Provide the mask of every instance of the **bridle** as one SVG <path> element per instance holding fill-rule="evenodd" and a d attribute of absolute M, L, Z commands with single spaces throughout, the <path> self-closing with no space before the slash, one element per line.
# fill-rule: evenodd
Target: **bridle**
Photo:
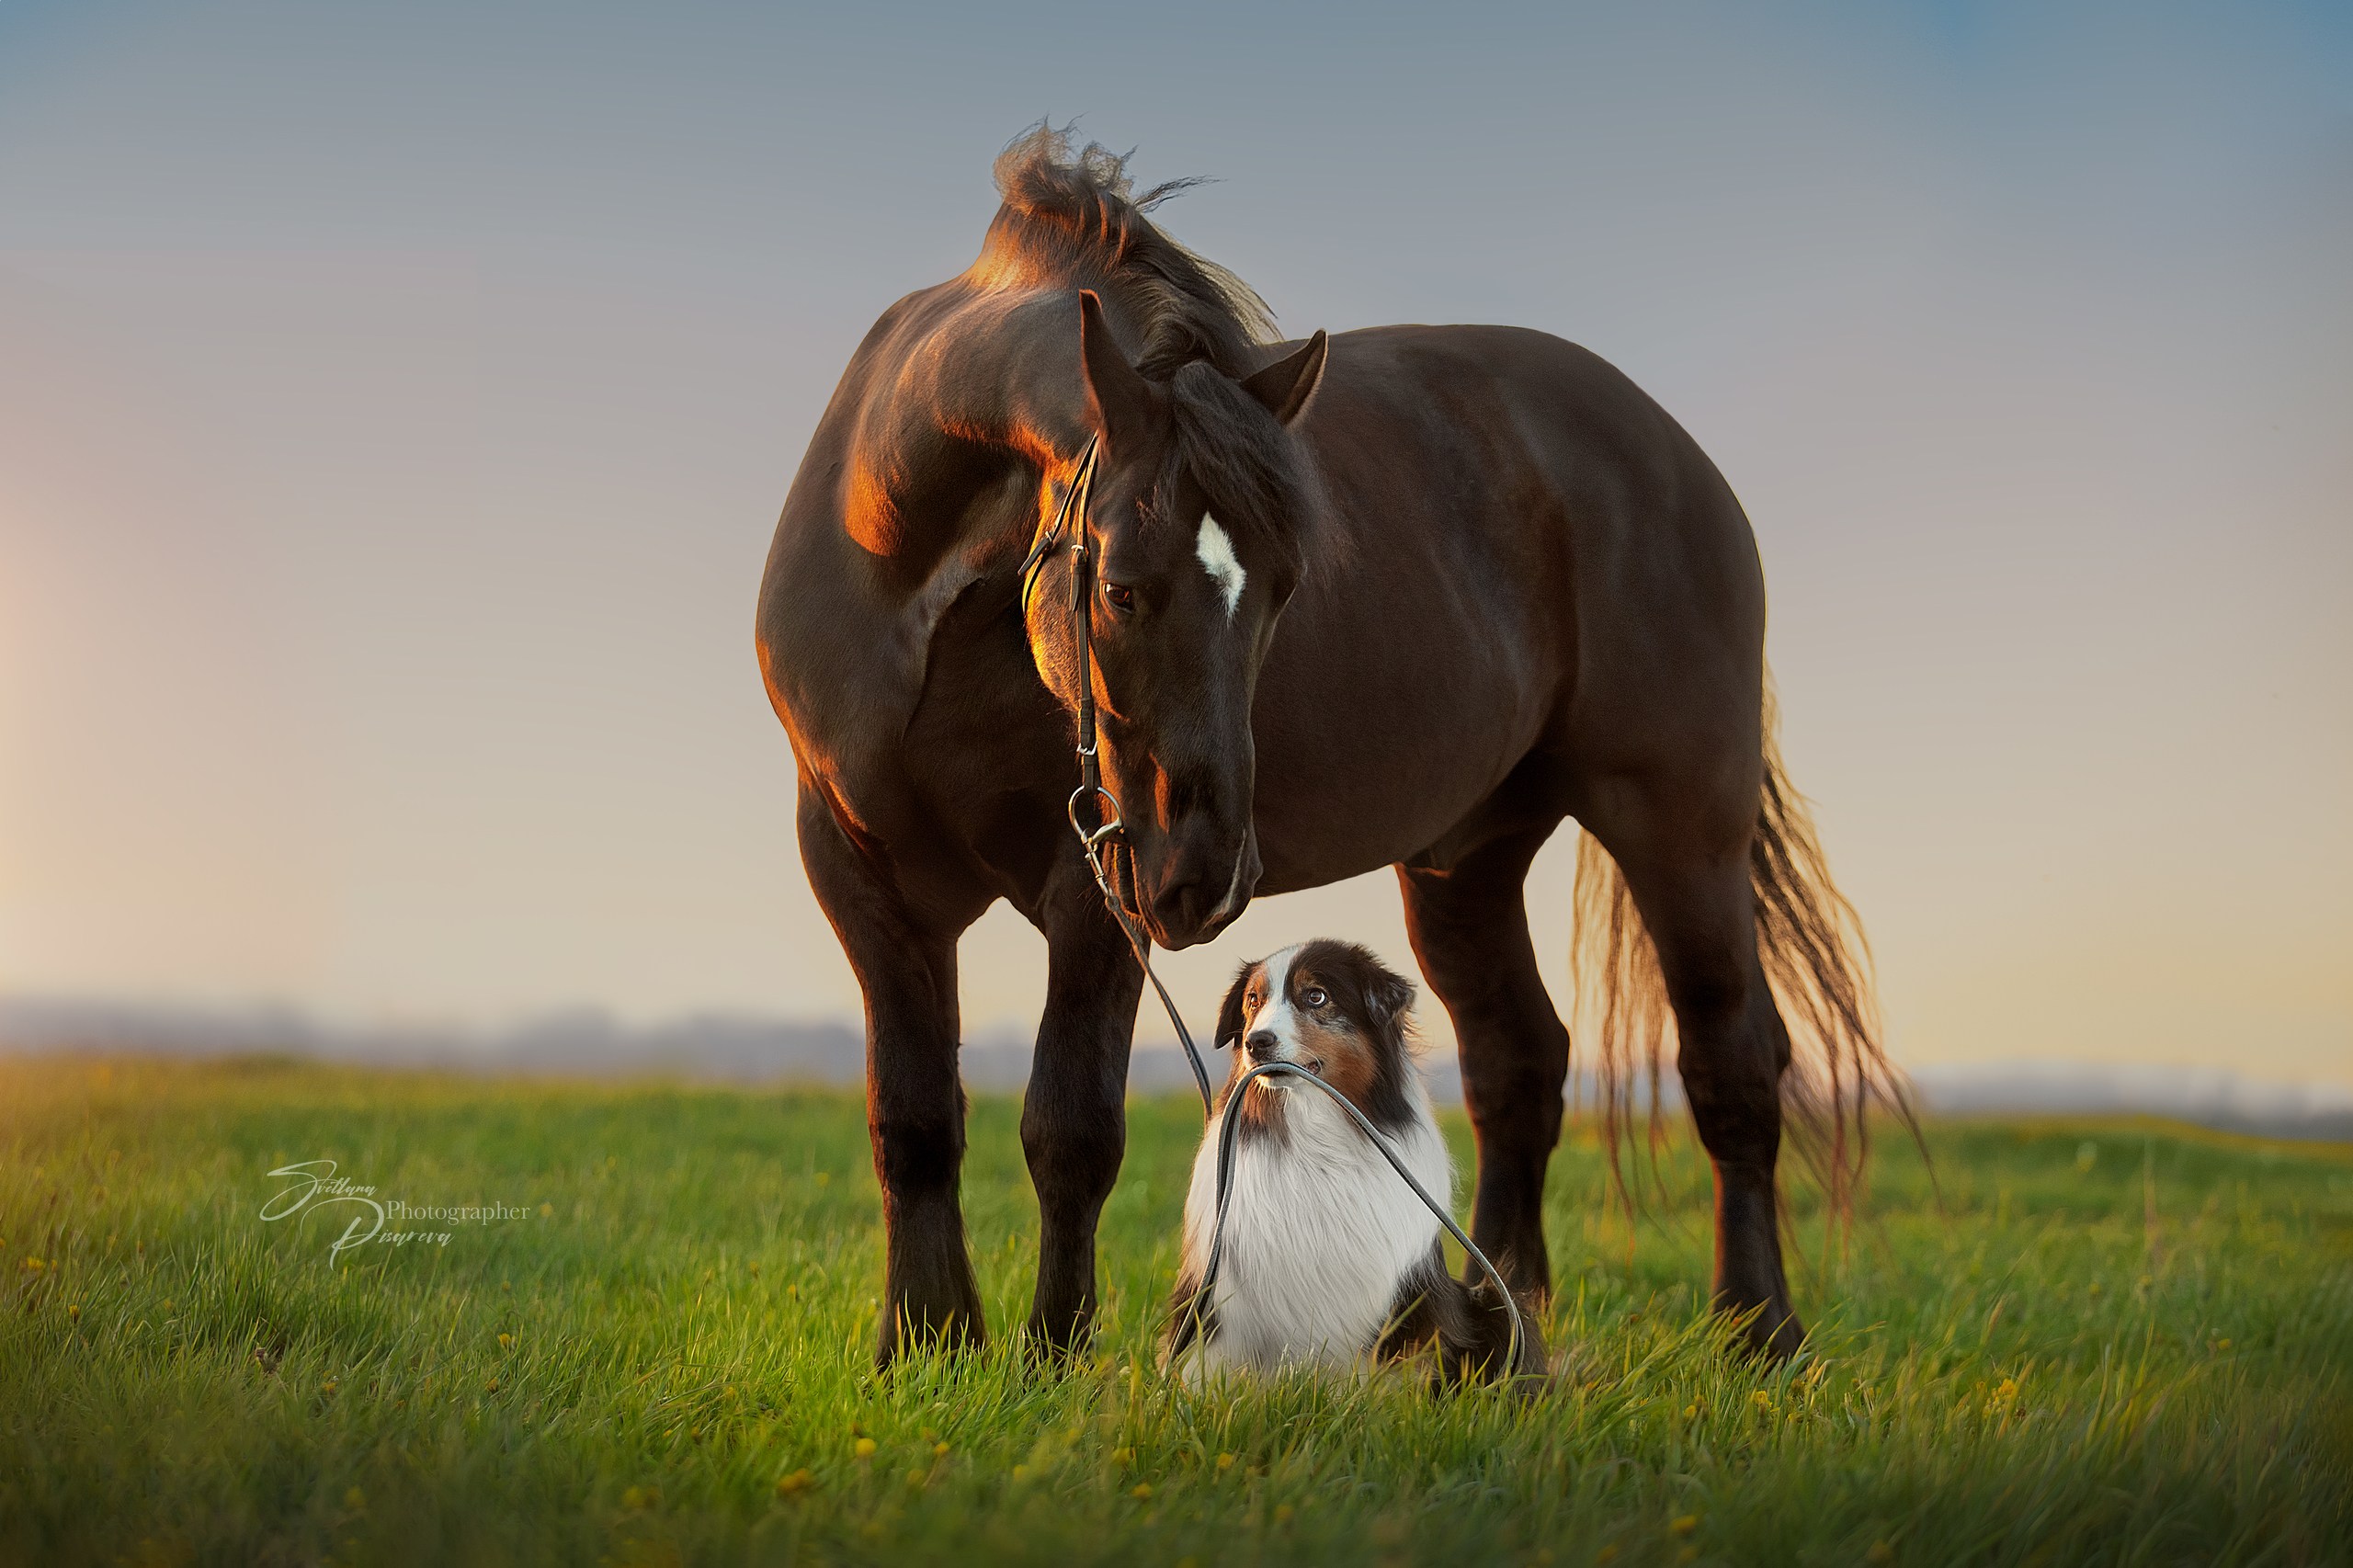
<path fill-rule="evenodd" d="M 1151 968 L 1150 939 L 1120 892 L 1116 857 L 1126 855 L 1124 885 L 1141 896 L 1132 846 L 1126 841 L 1121 804 L 1102 781 L 1097 744 L 1097 722 L 1092 675 L 1092 603 L 1096 574 L 1089 520 L 1091 487 L 1099 449 L 1099 435 L 1090 436 L 1051 526 L 1035 540 L 1021 566 L 1021 606 L 1024 617 L 1037 574 L 1068 532 L 1073 557 L 1071 611 L 1075 649 L 1078 784 L 1066 802 L 1066 814 L 1107 907 L 1127 939 L 1145 979 L 1153 985 L 1179 1039 L 1208 1116 L 1213 1112 L 1214 1099 L 1211 1080 L 1196 1045 L 1166 988 Z M 1095 821 L 1092 827 L 1082 817 L 1083 811 Z"/>
<path fill-rule="evenodd" d="M 1207 1119 L 1215 1116 L 1215 1096 L 1206 1067 L 1172 997 L 1151 966 L 1151 941 L 1120 892 L 1115 857 L 1126 852 L 1125 886 L 1140 893 L 1132 846 L 1125 838 L 1121 804 L 1102 782 L 1092 676 L 1092 603 L 1096 575 L 1088 512 L 1100 435 L 1090 436 L 1050 527 L 1036 539 L 1020 567 L 1020 605 L 1025 624 L 1030 593 L 1042 564 L 1068 536 L 1073 556 L 1071 610 L 1075 648 L 1078 785 L 1066 801 L 1066 815 L 1106 904 L 1163 1006 L 1196 1079 Z M 1495 1284 L 1511 1318 L 1512 1336 L 1506 1371 L 1517 1364 L 1525 1337 L 1519 1307 L 1498 1270 L 1408 1168 L 1392 1144 L 1337 1087 L 1296 1063 L 1278 1061 L 1257 1064 L 1243 1074 L 1232 1092 L 1237 1099 L 1258 1077 L 1293 1076 L 1320 1089 L 1342 1109 Z M 1202 1305 L 1212 1297 L 1222 1251 L 1222 1228 L 1232 1177 L 1237 1117 L 1228 1117 L 1221 1129 L 1215 1218 L 1204 1275 L 1192 1298 L 1196 1335 Z M 1082 809 L 1095 820 L 1093 827 L 1082 819 Z"/>

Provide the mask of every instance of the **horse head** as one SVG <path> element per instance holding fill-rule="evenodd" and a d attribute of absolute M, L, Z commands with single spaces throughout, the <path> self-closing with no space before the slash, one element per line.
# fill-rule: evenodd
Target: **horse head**
<path fill-rule="evenodd" d="M 1252 823 L 1255 758 L 1251 717 L 1257 677 L 1279 615 L 1303 574 L 1316 507 L 1312 465 L 1289 428 L 1305 408 L 1323 373 L 1327 343 L 1320 331 L 1302 348 L 1238 381 L 1197 360 L 1158 381 L 1138 372 L 1115 342 L 1097 295 L 1081 294 L 1080 345 L 1087 412 L 1099 443 L 1085 516 L 1073 523 L 1093 551 L 1092 589 L 1083 612 L 1073 607 L 1073 554 L 1060 551 L 1027 598 L 1027 631 L 1039 669 L 1059 701 L 1076 709 L 1079 613 L 1086 615 L 1103 782 L 1120 805 L 1134 865 L 1133 897 L 1154 938 L 1173 950 L 1210 938 L 1246 907 L 1262 869 Z"/>

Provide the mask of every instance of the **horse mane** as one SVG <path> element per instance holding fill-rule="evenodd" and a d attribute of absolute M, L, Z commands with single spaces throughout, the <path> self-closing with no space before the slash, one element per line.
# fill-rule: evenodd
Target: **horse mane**
<path fill-rule="evenodd" d="M 993 173 L 1003 203 L 990 225 L 980 257 L 968 276 L 995 286 L 1092 285 L 1118 304 L 1142 333 L 1143 353 L 1136 368 L 1150 380 L 1165 381 L 1188 362 L 1205 361 L 1228 377 L 1239 379 L 1256 368 L 1256 346 L 1277 340 L 1272 313 L 1261 297 L 1233 272 L 1188 250 L 1149 220 L 1147 211 L 1201 180 L 1180 177 L 1135 193 L 1128 158 L 1092 142 L 1074 148 L 1071 128 L 1042 120 L 1012 141 L 995 159 Z"/>

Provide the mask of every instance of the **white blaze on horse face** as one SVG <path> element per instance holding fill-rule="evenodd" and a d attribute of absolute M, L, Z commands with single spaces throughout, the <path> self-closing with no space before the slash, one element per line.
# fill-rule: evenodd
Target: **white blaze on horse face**
<path fill-rule="evenodd" d="M 1234 615 L 1245 587 L 1245 574 L 1235 554 L 1231 538 L 1213 517 L 1205 516 L 1197 540 L 1197 556 L 1212 580 L 1220 588 L 1229 620 Z"/>

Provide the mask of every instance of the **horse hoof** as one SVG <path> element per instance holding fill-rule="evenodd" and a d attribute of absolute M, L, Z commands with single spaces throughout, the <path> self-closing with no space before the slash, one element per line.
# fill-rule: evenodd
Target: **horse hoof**
<path fill-rule="evenodd" d="M 1032 1321 L 1024 1330 L 1021 1338 L 1022 1356 L 1032 1370 L 1044 1374 L 1062 1375 L 1084 1360 L 1092 1342 L 1092 1325 L 1089 1320 L 1064 1325 L 1058 1331 Z"/>
<path fill-rule="evenodd" d="M 952 1311 L 938 1317 L 914 1318 L 904 1310 L 884 1321 L 878 1337 L 875 1362 L 877 1371 L 888 1371 L 899 1360 L 907 1357 L 939 1353 L 959 1354 L 982 1348 L 986 1343 L 986 1330 L 977 1312 Z"/>

